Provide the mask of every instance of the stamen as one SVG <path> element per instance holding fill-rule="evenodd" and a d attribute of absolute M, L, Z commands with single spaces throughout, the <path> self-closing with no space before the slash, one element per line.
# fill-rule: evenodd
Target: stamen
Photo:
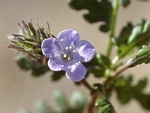
<path fill-rule="evenodd" d="M 68 56 L 68 60 L 71 60 L 70 56 L 69 58 Z"/>
<path fill-rule="evenodd" d="M 67 55 L 65 53 L 63 57 L 66 59 L 67 57 Z"/>
<path fill-rule="evenodd" d="M 72 46 L 70 46 L 69 49 L 72 49 Z"/>
<path fill-rule="evenodd" d="M 66 50 L 68 50 L 68 47 L 66 47 Z"/>
<path fill-rule="evenodd" d="M 77 50 L 73 50 L 74 54 L 76 51 Z"/>

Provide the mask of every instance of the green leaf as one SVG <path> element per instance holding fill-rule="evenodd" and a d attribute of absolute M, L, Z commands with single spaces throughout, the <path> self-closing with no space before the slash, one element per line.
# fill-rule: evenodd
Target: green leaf
<path fill-rule="evenodd" d="M 96 91 L 97 91 L 106 96 L 106 93 L 103 85 L 98 83 L 94 83 L 96 84 L 93 84 L 95 92 Z"/>
<path fill-rule="evenodd" d="M 133 78 L 130 74 L 130 76 L 126 77 L 121 76 L 116 79 L 112 86 L 114 86 L 112 87 L 116 90 L 118 99 L 119 99 L 122 104 L 126 104 L 131 100 L 136 99 L 142 106 L 144 108 L 148 110 L 150 110 L 149 104 L 148 104 L 150 101 L 150 93 L 146 93 L 142 90 L 144 90 L 145 87 L 146 89 L 147 83 L 147 78 L 143 77 L 145 78 L 140 79 L 137 83 L 138 84 L 133 84 Z"/>
<path fill-rule="evenodd" d="M 117 91 L 117 96 L 121 103 L 123 104 L 127 104 L 133 97 L 131 96 L 133 96 L 131 92 L 130 93 L 131 89 L 130 90 L 131 86 L 131 83 L 133 79 L 132 76 L 128 76 L 127 78 L 120 77 L 116 79 L 114 83 L 116 91 Z"/>
<path fill-rule="evenodd" d="M 35 61 L 28 58 L 25 56 L 22 55 L 18 56 L 16 60 L 17 64 L 20 68 L 21 69 L 26 71 L 31 70 L 31 74 L 34 76 L 38 76 L 42 75 L 48 71 L 51 70 L 46 66 L 44 66 L 39 64 Z"/>
<path fill-rule="evenodd" d="M 132 1 L 128 0 L 119 0 L 120 5 L 124 6 L 122 7 L 127 7 L 130 3 Z"/>
<path fill-rule="evenodd" d="M 142 46 L 144 47 L 140 49 L 137 54 L 128 60 L 127 65 L 129 67 L 133 67 L 139 65 L 143 63 L 147 63 L 146 64 L 150 63 L 150 46 L 149 45 L 147 46 Z"/>
<path fill-rule="evenodd" d="M 126 26 L 123 27 L 118 37 L 116 38 L 112 38 L 112 41 L 116 47 L 118 54 L 119 54 L 124 51 L 124 50 L 127 46 L 129 44 L 127 44 L 129 36 L 131 35 L 133 27 L 132 23 L 129 22 Z M 128 55 L 130 53 L 132 53 L 132 48 L 131 51 L 128 51 Z"/>
<path fill-rule="evenodd" d="M 96 54 L 96 56 L 98 60 L 99 64 L 101 64 L 104 68 L 109 69 L 110 69 L 112 64 L 110 59 L 106 56 L 102 54 Z"/>
<path fill-rule="evenodd" d="M 93 59 L 89 62 L 84 64 L 88 71 L 88 74 L 92 73 L 96 78 L 98 78 L 104 76 L 105 71 L 106 69 L 110 69 L 112 65 L 112 64 L 109 58 L 102 54 L 99 54 L 97 52 Z"/>
<path fill-rule="evenodd" d="M 88 73 L 92 73 L 96 78 L 102 77 L 104 75 L 105 71 L 105 69 L 101 66 L 89 66 L 87 69 Z"/>
<path fill-rule="evenodd" d="M 95 106 L 99 107 L 99 113 L 116 113 L 116 112 L 112 104 L 106 99 L 98 99 L 100 100 L 96 101 Z"/>
<path fill-rule="evenodd" d="M 149 40 L 150 42 L 150 37 L 149 39 L 150 35 L 150 21 L 148 21 L 142 20 L 141 23 L 134 27 L 134 30 L 133 28 L 132 33 L 129 38 L 128 41 L 129 44 L 135 43 L 135 46 L 140 46 L 148 42 Z"/>
<path fill-rule="evenodd" d="M 113 106 L 109 104 L 109 105 L 104 106 L 101 110 L 100 108 L 100 113 L 116 113 L 116 111 L 115 111 Z"/>
<path fill-rule="evenodd" d="M 147 44 L 150 40 L 150 21 L 148 21 L 142 20 L 141 23 L 136 25 L 132 30 L 132 32 L 129 37 L 128 36 L 127 43 L 125 45 L 123 44 L 118 48 L 121 50 L 118 55 L 120 59 L 121 58 L 122 58 L 124 57 L 133 51 L 135 47 L 140 47 L 145 44 Z"/>
<path fill-rule="evenodd" d="M 102 1 L 94 0 L 69 0 L 69 2 L 68 3 L 71 8 L 77 10 L 77 11 L 80 10 L 86 9 L 89 12 L 83 15 L 84 19 L 91 23 L 102 22 L 105 24 L 101 25 L 99 29 L 104 32 L 108 32 L 110 28 L 110 22 L 112 11 L 112 6 L 111 2 L 110 2 L 107 0 L 100 0 Z"/>
<path fill-rule="evenodd" d="M 92 74 L 97 78 L 102 77 L 104 75 L 105 69 L 103 65 L 98 62 L 99 59 L 98 58 L 96 54 L 93 59 L 89 62 L 84 64 L 84 65 L 87 69 L 88 73 L 87 74 L 93 73 Z"/>

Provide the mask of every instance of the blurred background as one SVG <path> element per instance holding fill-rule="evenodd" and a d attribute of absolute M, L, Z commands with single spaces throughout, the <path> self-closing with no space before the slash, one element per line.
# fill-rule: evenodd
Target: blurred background
<path fill-rule="evenodd" d="M 60 89 L 62 91 L 68 96 L 75 90 L 79 90 L 88 97 L 89 93 L 84 86 L 79 87 L 74 84 L 71 80 L 69 80 L 65 77 L 60 81 L 55 83 L 50 81 L 50 72 L 41 77 L 37 78 L 30 76 L 30 72 L 25 72 L 20 70 L 17 66 L 15 62 L 15 57 L 18 53 L 12 49 L 8 49 L 7 46 L 10 42 L 6 37 L 13 32 L 18 32 L 17 23 L 21 23 L 22 20 L 29 23 L 30 17 L 35 25 L 35 18 L 38 18 L 40 26 L 46 27 L 46 22 L 49 22 L 51 29 L 51 33 L 56 36 L 62 30 L 70 28 L 77 30 L 79 32 L 81 39 L 85 39 L 92 43 L 95 47 L 97 52 L 104 53 L 106 48 L 108 34 L 100 33 L 98 29 L 99 23 L 95 24 L 90 24 L 82 18 L 82 14 L 87 11 L 83 11 L 77 12 L 69 8 L 66 0 L 0 0 L 0 46 L 1 44 L 0 51 L 0 113 L 16 113 L 21 108 L 25 108 L 30 110 L 35 113 L 34 104 L 35 100 L 41 99 L 46 100 L 49 104 L 53 106 L 53 101 L 51 97 L 51 93 L 56 89 Z M 117 34 L 122 26 L 127 24 L 125 22 L 131 21 L 135 24 L 139 22 L 141 18 L 150 19 L 150 2 L 137 2 L 136 0 L 132 0 L 130 5 L 127 9 L 120 7 L 117 20 L 116 33 Z M 129 105 L 124 105 L 119 104 L 118 100 L 116 98 L 114 93 L 112 99 L 112 104 L 113 104 L 118 113 L 125 113 L 133 111 L 137 113 L 149 113 L 149 111 L 145 111 L 135 100 L 130 101 Z M 150 66 L 143 64 L 127 71 L 124 73 L 135 73 L 135 84 L 137 79 L 144 76 L 148 76 Z M 88 80 L 90 84 L 97 82 L 99 82 L 95 79 L 89 76 Z M 150 83 L 148 88 L 147 86 L 146 91 L 150 91 Z M 126 63 L 128 59 L 124 59 Z"/>

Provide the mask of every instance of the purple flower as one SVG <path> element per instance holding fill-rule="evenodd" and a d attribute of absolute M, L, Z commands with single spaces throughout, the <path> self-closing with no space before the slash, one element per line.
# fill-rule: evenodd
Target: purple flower
<path fill-rule="evenodd" d="M 66 29 L 68 30 L 61 31 L 58 36 L 57 38 L 53 38 L 53 37 L 43 40 L 41 48 L 44 55 L 48 58 L 49 58 L 48 65 L 51 70 L 55 71 L 59 71 L 61 70 L 66 71 L 66 77 L 76 82 L 78 82 L 82 80 L 85 77 L 87 70 L 81 62 L 85 63 L 86 62 L 90 61 L 94 56 L 95 52 L 95 49 L 88 41 L 84 40 L 79 41 L 79 35 L 76 31 L 71 29 Z"/>

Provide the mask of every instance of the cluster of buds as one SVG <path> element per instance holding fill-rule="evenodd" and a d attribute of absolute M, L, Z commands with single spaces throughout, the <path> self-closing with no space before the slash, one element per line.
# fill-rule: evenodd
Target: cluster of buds
<path fill-rule="evenodd" d="M 19 29 L 19 33 L 11 33 L 13 34 L 7 37 L 11 40 L 11 42 L 8 46 L 8 48 L 12 48 L 18 50 L 16 51 L 22 52 L 39 63 L 42 64 L 47 64 L 46 61 L 47 63 L 47 58 L 42 54 L 41 45 L 42 41 L 47 38 L 51 37 L 55 37 L 50 34 L 50 27 L 48 21 L 47 23 L 47 27 L 45 30 L 43 27 L 39 27 L 38 22 L 37 23 L 37 28 L 34 27 L 31 20 L 29 23 L 24 23 L 26 22 L 22 21 L 22 24 L 19 24 L 18 22 Z"/>

